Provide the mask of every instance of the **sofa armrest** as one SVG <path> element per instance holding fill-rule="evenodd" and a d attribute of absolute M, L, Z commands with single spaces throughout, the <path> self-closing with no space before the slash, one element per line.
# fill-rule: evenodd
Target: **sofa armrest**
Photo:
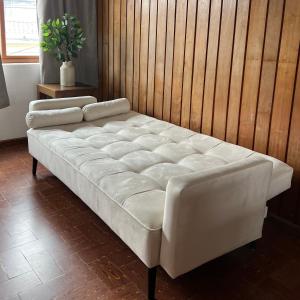
<path fill-rule="evenodd" d="M 29 107 L 29 111 L 44 110 L 62 109 L 66 108 L 77 107 L 81 108 L 88 104 L 97 103 L 97 99 L 95 97 L 89 96 L 80 96 L 80 97 L 58 98 L 42 100 L 35 100 L 30 102 Z"/>
<path fill-rule="evenodd" d="M 272 163 L 262 158 L 248 158 L 244 160 L 206 171 L 170 178 L 166 191 L 166 199 L 162 231 L 161 259 L 160 263 L 170 276 L 174 278 L 195 268 L 219 256 L 261 237 L 267 194 L 269 187 L 272 170 Z"/>

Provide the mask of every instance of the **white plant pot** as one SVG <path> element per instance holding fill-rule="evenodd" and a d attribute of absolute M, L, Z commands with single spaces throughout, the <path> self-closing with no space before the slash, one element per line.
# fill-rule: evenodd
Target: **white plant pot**
<path fill-rule="evenodd" d="M 63 62 L 63 63 L 60 68 L 60 85 L 65 86 L 75 86 L 75 68 L 71 60 L 66 62 Z"/>

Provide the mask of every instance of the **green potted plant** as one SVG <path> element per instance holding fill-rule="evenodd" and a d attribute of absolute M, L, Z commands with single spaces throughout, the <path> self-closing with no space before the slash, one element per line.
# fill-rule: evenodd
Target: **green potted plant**
<path fill-rule="evenodd" d="M 50 19 L 45 23 L 41 25 L 42 37 L 41 47 L 43 51 L 52 54 L 58 61 L 62 62 L 62 66 L 60 68 L 60 84 L 64 86 L 75 86 L 75 69 L 73 64 L 72 59 L 77 57 L 79 51 L 83 48 L 86 38 L 78 20 L 76 17 L 69 14 L 65 14 L 60 18 L 54 19 Z"/>

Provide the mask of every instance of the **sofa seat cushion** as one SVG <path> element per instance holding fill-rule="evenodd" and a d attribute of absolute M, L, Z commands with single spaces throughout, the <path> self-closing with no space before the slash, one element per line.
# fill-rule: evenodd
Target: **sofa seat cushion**
<path fill-rule="evenodd" d="M 171 177 L 210 169 L 244 159 L 252 155 L 263 155 L 245 148 L 227 143 L 212 137 L 194 132 L 141 114 L 131 112 L 117 117 L 111 117 L 91 122 L 83 122 L 81 126 L 64 126 L 27 131 L 29 136 L 33 136 L 51 151 L 65 160 L 68 164 L 74 168 L 113 201 L 114 201 L 148 230 L 160 230 L 163 221 L 164 197 L 167 184 Z M 273 162 L 273 174 L 268 199 L 277 195 L 289 187 L 292 169 L 284 163 L 268 156 L 263 156 Z"/>

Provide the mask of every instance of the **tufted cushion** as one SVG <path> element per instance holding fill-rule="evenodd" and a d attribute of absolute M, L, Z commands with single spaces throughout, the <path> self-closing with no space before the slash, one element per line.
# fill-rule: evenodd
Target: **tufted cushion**
<path fill-rule="evenodd" d="M 94 185 L 142 224 L 149 230 L 155 230 L 161 228 L 163 216 L 165 191 L 169 180 L 174 176 L 186 174 L 215 168 L 221 166 L 259 154 L 248 149 L 227 143 L 212 137 L 194 132 L 144 115 L 131 112 L 118 117 L 102 119 L 101 124 L 90 122 L 88 126 L 81 126 L 75 128 L 63 127 L 41 130 L 30 130 L 28 134 L 33 136 L 51 151 L 62 158 L 90 181 Z M 268 156 L 264 156 L 273 162 L 273 173 L 271 187 L 269 198 L 274 196 L 288 188 L 290 178 L 293 170 L 284 163 Z M 279 179 L 283 184 L 278 184 Z"/>

